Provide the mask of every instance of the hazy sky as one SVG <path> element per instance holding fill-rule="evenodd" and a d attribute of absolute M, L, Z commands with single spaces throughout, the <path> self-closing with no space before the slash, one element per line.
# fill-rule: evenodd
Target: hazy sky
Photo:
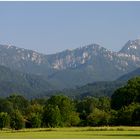
<path fill-rule="evenodd" d="M 114 51 L 118 51 L 123 46 L 126 41 L 135 39 L 140 37 L 140 2 L 94 2 L 96 1 L 88 2 L 26 2 L 4 2 L 0 1 L 0 44 L 11 44 L 23 48 L 32 49 L 45 54 L 55 53 L 67 49 L 71 49 L 90 44 L 95 43 L 102 45 L 104 47 Z"/>

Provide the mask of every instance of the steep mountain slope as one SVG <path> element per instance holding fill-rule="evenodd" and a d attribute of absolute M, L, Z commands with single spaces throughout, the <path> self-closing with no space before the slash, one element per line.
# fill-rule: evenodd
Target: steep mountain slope
<path fill-rule="evenodd" d="M 18 71 L 14 71 L 6 67 L 2 66 L 0 66 L 0 96 L 7 96 L 13 93 L 18 93 L 23 95 L 29 98 L 39 96 L 40 92 L 41 93 L 50 91 L 55 88 L 47 82 L 49 81 L 43 79 L 43 78 L 39 76 L 26 74 Z"/>
<path fill-rule="evenodd" d="M 45 55 L 41 54 L 31 50 L 29 50 L 18 48 L 14 46 L 8 45 L 0 45 L 0 65 L 2 65 L 8 67 L 12 69 L 17 70 L 28 73 L 32 73 L 34 74 L 41 75 L 45 73 L 46 76 L 49 72 L 49 65 L 48 63 Z"/>
<path fill-rule="evenodd" d="M 132 55 L 136 57 L 140 57 L 140 39 L 135 39 L 137 40 L 131 40 L 133 41 L 130 40 L 126 43 L 124 47 L 121 49 L 119 53 L 126 53 L 124 54 Z"/>

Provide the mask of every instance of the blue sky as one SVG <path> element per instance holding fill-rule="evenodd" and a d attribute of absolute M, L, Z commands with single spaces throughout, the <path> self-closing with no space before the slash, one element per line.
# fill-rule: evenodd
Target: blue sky
<path fill-rule="evenodd" d="M 32 49 L 42 53 L 49 54 L 59 52 L 66 49 L 73 49 L 81 46 L 90 44 L 95 43 L 102 45 L 102 46 L 111 50 L 116 51 L 120 50 L 123 45 L 129 40 L 140 38 L 140 1 L 135 2 L 129 1 L 131 2 L 103 2 L 99 1 L 81 2 L 67 2 L 69 1 L 61 2 L 55 2 L 51 1 L 41 2 L 4 2 L 0 1 L 0 44 L 9 44 L 17 46 L 23 48 Z"/>

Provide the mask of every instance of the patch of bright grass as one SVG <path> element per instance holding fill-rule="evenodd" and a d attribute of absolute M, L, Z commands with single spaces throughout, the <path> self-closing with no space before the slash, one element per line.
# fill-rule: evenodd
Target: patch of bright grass
<path fill-rule="evenodd" d="M 140 138 L 140 127 L 124 127 L 126 126 L 112 127 L 106 126 L 104 127 L 79 127 L 61 128 L 45 128 L 31 129 L 27 129 L 17 130 L 19 131 L 9 129 L 5 129 L 2 131 L 0 131 L 0 138 L 6 138 L 6 139 L 10 138 L 29 139 L 37 139 L 46 138 L 44 139 L 51 138 L 58 138 L 56 139 L 63 138 L 100 138 L 105 138 L 110 139 L 108 138 L 114 139 L 119 138 L 117 139 L 130 138 Z"/>

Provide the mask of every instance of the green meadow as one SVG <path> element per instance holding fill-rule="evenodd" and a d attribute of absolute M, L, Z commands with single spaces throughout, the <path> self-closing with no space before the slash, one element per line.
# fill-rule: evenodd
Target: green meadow
<path fill-rule="evenodd" d="M 3 139 L 9 139 L 9 138 L 13 139 L 17 138 L 22 139 L 41 139 L 54 138 L 52 139 L 59 138 L 57 139 L 62 138 L 60 139 L 67 138 L 88 138 L 96 138 L 117 139 L 121 139 L 125 138 L 129 139 L 140 139 L 140 127 L 128 127 L 120 126 L 118 127 L 79 127 L 61 128 L 46 128 L 28 129 L 17 130 L 5 129 L 1 131 L 0 132 L 0 138 Z"/>

